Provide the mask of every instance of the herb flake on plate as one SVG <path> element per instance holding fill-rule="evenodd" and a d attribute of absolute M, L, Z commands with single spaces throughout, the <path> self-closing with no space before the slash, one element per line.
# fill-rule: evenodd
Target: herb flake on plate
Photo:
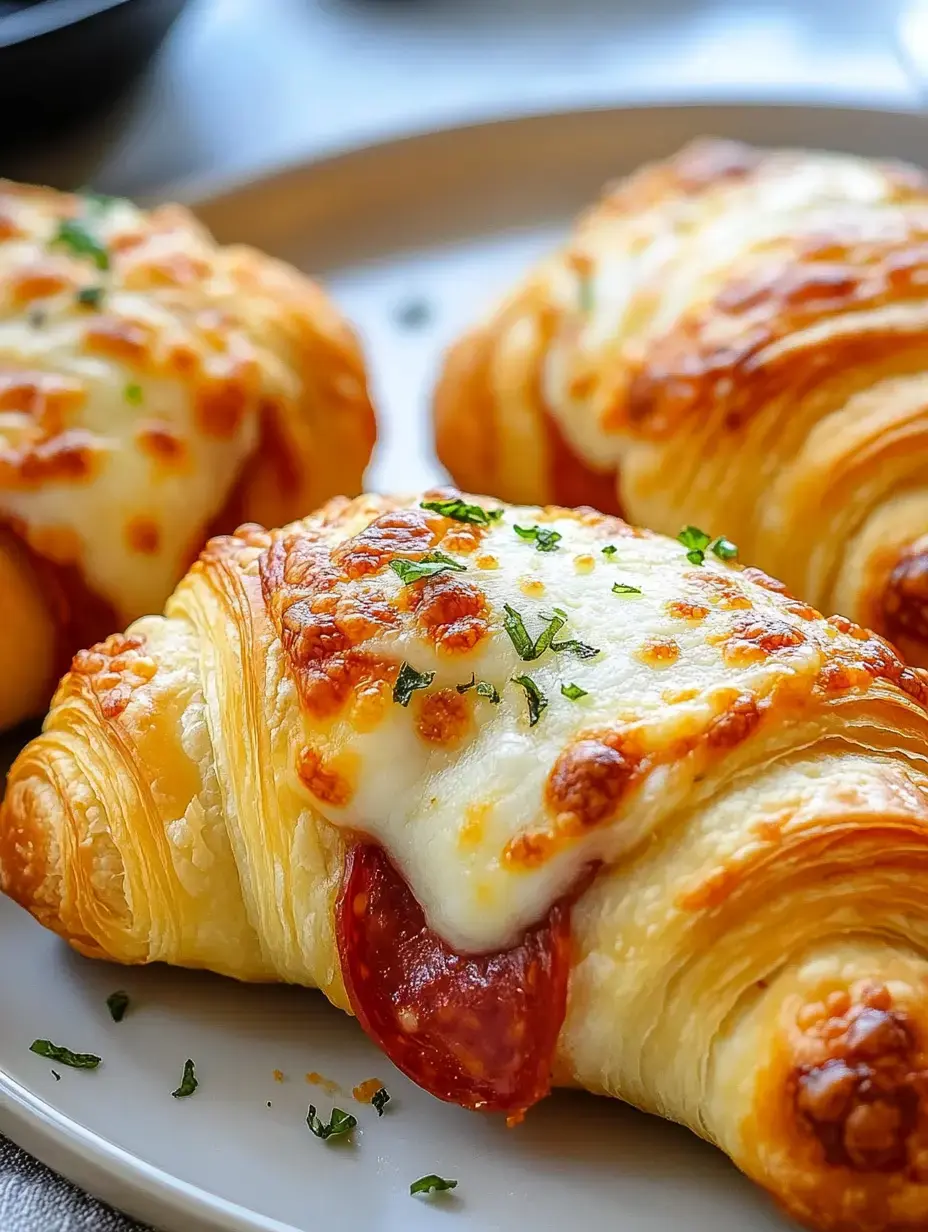
<path fill-rule="evenodd" d="M 130 999 L 128 995 L 125 991 L 119 990 L 109 995 L 107 999 L 106 1003 L 113 1021 L 117 1023 L 122 1022 L 130 1003 Z"/>
<path fill-rule="evenodd" d="M 418 1179 L 410 1185 L 410 1195 L 423 1194 L 427 1195 L 433 1193 L 455 1189 L 458 1183 L 456 1179 L 446 1179 L 434 1174 L 429 1174 Z"/>
<path fill-rule="evenodd" d="M 173 1098 L 184 1098 L 193 1094 L 197 1089 L 199 1084 L 195 1074 L 195 1066 L 193 1061 L 188 1058 L 185 1062 L 182 1079 L 180 1086 L 172 1092 Z"/>
<path fill-rule="evenodd" d="M 322 1140 L 338 1137 L 343 1137 L 350 1133 L 357 1125 L 357 1119 L 352 1115 L 334 1106 L 328 1123 L 323 1122 L 317 1114 L 315 1105 L 309 1105 L 306 1122 L 313 1135 Z"/>
<path fill-rule="evenodd" d="M 641 589 L 626 583 L 615 582 L 612 587 L 612 593 L 619 595 L 642 595 Z"/>
<path fill-rule="evenodd" d="M 46 1039 L 36 1039 L 30 1047 L 30 1051 L 38 1055 L 70 1067 L 80 1069 L 95 1069 L 101 1064 L 101 1058 L 93 1054 L 85 1053 L 76 1053 L 66 1047 L 57 1045 Z"/>
<path fill-rule="evenodd" d="M 377 1111 L 379 1116 L 383 1116 L 385 1107 L 391 1098 L 385 1087 L 381 1087 L 372 1094 L 370 1102 Z"/>

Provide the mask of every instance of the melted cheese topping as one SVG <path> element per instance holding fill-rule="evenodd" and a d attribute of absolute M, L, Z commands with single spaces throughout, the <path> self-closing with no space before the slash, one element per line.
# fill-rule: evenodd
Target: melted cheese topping
<path fill-rule="evenodd" d="M 123 621 L 159 607 L 192 558 L 213 519 L 227 506 L 236 482 L 272 419 L 295 484 L 283 516 L 360 479 L 353 449 L 312 490 L 303 482 L 315 374 L 333 381 L 326 410 L 335 422 L 351 400 L 359 405 L 361 446 L 370 449 L 369 410 L 359 360 L 349 359 L 343 328 L 313 285 L 256 253 L 240 248 L 220 249 L 185 209 L 167 205 L 147 215 L 125 201 L 77 197 L 0 182 L 0 524 L 8 522 L 35 552 L 57 563 L 78 566 L 89 589 L 110 603 Z M 317 374 L 307 373 L 305 350 L 315 343 Z M 78 228 L 76 241 L 61 242 L 61 225 Z"/>
<path fill-rule="evenodd" d="M 829 623 L 760 573 L 724 563 L 710 553 L 696 566 L 679 543 L 587 511 L 509 507 L 488 527 L 474 527 L 407 505 L 369 498 L 281 532 L 263 567 L 266 600 L 280 631 L 302 702 L 303 726 L 294 747 L 294 771 L 320 811 L 335 825 L 372 836 L 401 868 L 434 929 L 460 952 L 505 948 L 599 864 L 617 860 L 740 769 L 762 739 L 766 758 L 820 737 L 836 698 L 857 695 L 884 677 L 924 694 L 923 678 L 903 667 L 888 646 L 846 622 Z M 564 622 L 550 647 L 533 660 L 521 658 L 504 624 L 507 606 L 519 613 L 533 642 L 560 610 Z M 418 560 L 437 549 L 464 567 L 404 586 L 389 561 Z M 394 700 L 402 663 L 425 675 L 405 706 Z M 548 552 L 516 532 L 515 525 L 560 535 Z M 532 724 L 526 687 L 513 679 L 526 676 L 546 704 Z M 501 701 L 459 689 L 474 678 L 496 689 Z M 576 701 L 561 693 L 571 683 L 586 693 Z M 635 587 L 641 594 L 615 593 L 615 584 Z M 598 651 L 576 653 L 572 640 Z"/>

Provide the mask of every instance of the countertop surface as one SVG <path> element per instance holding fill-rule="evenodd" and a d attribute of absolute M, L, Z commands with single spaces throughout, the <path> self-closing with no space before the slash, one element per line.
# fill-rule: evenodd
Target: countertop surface
<path fill-rule="evenodd" d="M 285 162 L 394 134 L 484 117 L 579 104 L 730 99 L 839 102 L 918 108 L 928 99 L 919 68 L 928 63 L 928 6 L 917 0 L 611 0 L 367 0 L 192 0 L 142 81 L 115 110 L 67 139 L 0 160 L 2 174 L 67 186 L 91 183 L 109 192 L 153 197 L 193 182 L 234 180 Z M 0 1137 L 0 1232 L 124 1232 L 137 1226 L 77 1191 Z"/>

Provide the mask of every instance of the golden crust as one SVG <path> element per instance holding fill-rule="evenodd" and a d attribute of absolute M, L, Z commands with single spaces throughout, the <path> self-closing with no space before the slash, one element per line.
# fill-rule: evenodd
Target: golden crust
<path fill-rule="evenodd" d="M 478 489 L 540 501 L 556 499 L 558 469 L 586 468 L 590 504 L 602 503 L 602 476 L 610 476 L 611 501 L 639 523 L 671 533 L 688 521 L 737 539 L 744 555 L 771 570 L 820 610 L 840 610 L 902 642 L 917 662 L 928 662 L 928 617 L 918 545 L 928 524 L 928 499 L 922 481 L 928 444 L 928 378 L 923 361 L 928 337 L 928 178 L 913 169 L 832 155 L 759 151 L 727 142 L 701 142 L 613 187 L 579 222 L 566 247 L 542 265 L 448 355 L 435 398 L 439 453 L 450 472 Z"/>
<path fill-rule="evenodd" d="M 125 201 L 82 197 L 0 181 L 0 525 L 17 538 L 30 565 L 17 586 L 22 591 L 36 575 L 56 597 L 48 612 L 59 634 L 54 664 L 35 664 L 36 679 L 23 679 L 22 649 L 6 638 L 0 649 L 0 677 L 9 683 L 3 718 L 11 722 L 28 715 L 77 647 L 162 604 L 208 535 L 252 519 L 279 524 L 336 493 L 357 491 L 373 445 L 374 425 L 362 357 L 355 337 L 320 288 L 296 272 L 247 247 L 221 248 L 184 208 L 166 205 L 146 214 Z M 74 612 L 81 607 L 107 613 L 104 621 L 84 620 L 76 639 Z"/>

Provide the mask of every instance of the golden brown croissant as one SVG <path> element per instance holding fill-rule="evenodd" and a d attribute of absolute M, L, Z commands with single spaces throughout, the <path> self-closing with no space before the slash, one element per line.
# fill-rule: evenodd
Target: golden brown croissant
<path fill-rule="evenodd" d="M 459 483 L 512 500 L 586 502 L 671 534 L 688 522 L 735 537 L 745 553 L 823 611 L 839 610 L 893 638 L 914 661 L 928 664 L 928 181 L 914 169 L 828 154 L 759 151 L 731 143 L 702 142 L 614 187 L 580 221 L 565 247 L 538 268 L 449 353 L 435 401 L 440 457 Z"/>
<path fill-rule="evenodd" d="M 294 271 L 246 247 L 219 248 L 185 209 L 170 205 L 145 214 L 126 201 L 64 194 L 0 181 L 0 626 L 0 729 L 45 708 L 56 680 L 76 650 L 162 605 L 208 536 L 252 518 L 279 524 L 339 492 L 357 492 L 373 444 L 374 428 L 362 357 L 349 329 L 319 288 Z"/>
<path fill-rule="evenodd" d="M 160 961 L 216 970 L 245 980 L 284 980 L 317 987 L 357 1018 L 397 1065 L 439 1098 L 517 1116 L 558 1082 L 621 1098 L 684 1123 L 719 1146 L 810 1227 L 869 1231 L 926 1227 L 928 1208 L 928 672 L 906 667 L 887 643 L 843 618 L 825 619 L 759 570 L 739 567 L 725 541 L 685 545 L 588 510 L 506 507 L 443 490 L 413 500 L 344 499 L 279 532 L 250 527 L 210 543 L 165 609 L 76 657 L 39 735 L 14 763 L 0 820 L 0 885 L 83 953 L 129 963 Z"/>

